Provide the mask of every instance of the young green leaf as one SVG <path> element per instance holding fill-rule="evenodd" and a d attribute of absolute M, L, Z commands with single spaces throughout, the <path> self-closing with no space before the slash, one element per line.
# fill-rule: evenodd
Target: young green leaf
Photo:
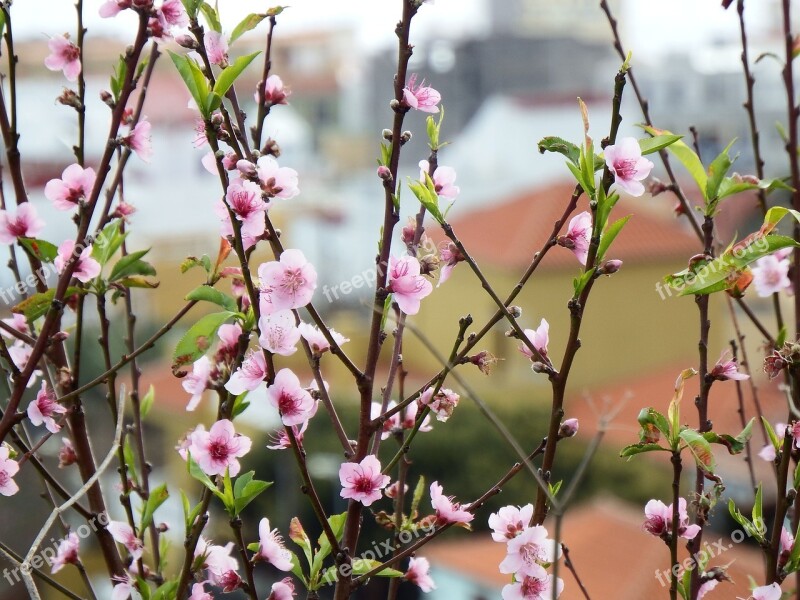
<path fill-rule="evenodd" d="M 687 145 L 682 140 L 678 139 L 672 143 L 666 148 L 681 162 L 695 181 L 704 197 L 706 198 L 708 176 L 702 163 L 696 153 Z M 663 130 L 648 126 L 644 126 L 645 131 L 654 136 L 665 135 L 673 135 L 671 131 Z"/>
<path fill-rule="evenodd" d="M 205 354 L 209 349 L 220 326 L 237 314 L 231 311 L 208 314 L 201 318 L 190 328 L 177 345 L 173 355 L 173 369 L 193 362 Z"/>
<path fill-rule="evenodd" d="M 227 67 L 218 75 L 213 91 L 221 97 L 223 97 L 241 74 L 246 68 L 260 53 L 259 51 L 250 54 L 238 57 L 232 64 Z"/>
<path fill-rule="evenodd" d="M 650 154 L 661 150 L 680 140 L 684 136 L 671 134 L 661 134 L 648 138 L 644 138 L 638 140 L 642 155 Z"/>
<path fill-rule="evenodd" d="M 208 82 L 197 64 L 191 59 L 168 50 L 171 59 L 188 89 L 198 108 L 206 119 L 210 118 L 210 114 L 207 110 L 207 97 L 210 91 Z"/>
<path fill-rule="evenodd" d="M 153 521 L 153 517 L 156 510 L 168 499 L 169 495 L 166 484 L 162 484 L 150 492 L 148 499 L 143 508 L 140 529 L 143 530 L 147 528 Z"/>
<path fill-rule="evenodd" d="M 21 237 L 18 240 L 28 253 L 42 262 L 53 262 L 57 255 L 59 249 L 55 245 L 47 241 L 38 239 Z"/>
<path fill-rule="evenodd" d="M 237 312 L 238 310 L 236 303 L 232 298 L 217 289 L 207 285 L 201 285 L 188 293 L 184 299 L 188 300 L 203 301 L 215 304 L 231 312 Z"/>
<path fill-rule="evenodd" d="M 260 24 L 267 16 L 266 14 L 261 14 L 251 13 L 239 22 L 233 30 L 231 34 L 229 43 L 232 44 L 245 33 L 252 30 Z"/>

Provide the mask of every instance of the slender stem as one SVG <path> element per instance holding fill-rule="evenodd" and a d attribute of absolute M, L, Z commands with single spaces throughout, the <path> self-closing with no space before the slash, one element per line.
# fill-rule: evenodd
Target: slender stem
<path fill-rule="evenodd" d="M 242 531 L 242 523 L 241 518 L 237 516 L 230 520 L 230 524 L 233 531 L 240 557 L 245 570 L 247 585 L 246 592 L 251 600 L 258 600 L 253 571 L 253 566 L 248 557 L 247 550 Z"/>
<path fill-rule="evenodd" d="M 672 491 L 672 517 L 671 530 L 667 541 L 670 551 L 670 565 L 671 581 L 669 593 L 670 593 L 670 600 L 677 600 L 678 594 L 678 576 L 675 567 L 678 563 L 678 540 L 680 517 L 679 512 L 680 490 L 680 484 L 682 465 L 680 452 L 673 452 L 671 458 L 673 468 Z"/>
<path fill-rule="evenodd" d="M 757 486 L 753 463 L 753 456 L 749 437 L 745 444 L 745 455 L 744 459 L 747 464 L 752 488 L 754 491 Z M 737 412 L 738 412 L 742 429 L 746 426 L 747 422 L 746 414 L 745 410 L 742 386 L 741 381 L 735 381 L 736 387 L 738 406 Z M 735 362 L 738 358 L 738 353 L 739 347 L 734 339 L 729 341 L 732 353 L 732 357 Z"/>
<path fill-rule="evenodd" d="M 266 117 L 269 113 L 269 108 L 266 104 L 265 95 L 265 85 L 271 69 L 271 55 L 273 32 L 276 25 L 276 20 L 275 16 L 270 16 L 264 59 L 262 77 L 257 89 L 258 105 L 256 124 L 252 132 L 254 148 L 261 149 L 261 144 L 263 131 L 263 127 Z"/>
<path fill-rule="evenodd" d="M 562 543 L 561 546 L 563 554 L 565 567 L 571 572 L 583 595 L 586 600 L 591 600 L 587 590 L 585 586 L 578 575 L 570 556 L 568 547 Z"/>

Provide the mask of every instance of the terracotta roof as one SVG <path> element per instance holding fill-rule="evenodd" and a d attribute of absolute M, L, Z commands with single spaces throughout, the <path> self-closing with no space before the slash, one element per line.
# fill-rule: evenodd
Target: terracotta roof
<path fill-rule="evenodd" d="M 654 573 L 668 569 L 669 555 L 665 544 L 642 531 L 643 516 L 640 511 L 609 498 L 601 498 L 567 512 L 563 523 L 562 538 L 569 548 L 570 557 L 591 598 L 623 600 L 638 600 L 667 597 L 668 576 L 662 577 L 666 585 L 660 584 Z M 497 567 L 505 556 L 505 544 L 494 542 L 487 533 L 478 533 L 466 538 L 431 543 L 420 552 L 431 560 L 432 566 L 449 570 L 487 586 L 500 588 L 510 581 L 508 576 L 500 574 Z M 748 575 L 761 579 L 763 568 L 760 552 L 754 548 L 732 543 L 728 534 L 717 537 L 717 533 L 706 533 L 710 548 L 718 540 L 727 550 L 710 560 L 710 567 L 732 563 L 728 571 L 734 584 L 723 583 L 705 596 L 706 600 L 729 599 L 737 596 L 748 597 Z M 583 597 L 574 580 L 561 562 L 559 576 L 566 581 L 561 600 L 576 600 Z M 685 557 L 686 549 L 681 547 L 681 560 Z M 552 534 L 554 525 L 545 523 Z"/>
<path fill-rule="evenodd" d="M 639 428 L 637 418 L 639 411 L 649 405 L 665 415 L 672 398 L 676 379 L 687 364 L 674 364 L 662 369 L 606 386 L 575 394 L 566 402 L 566 416 L 578 418 L 580 422 L 580 435 L 590 438 L 597 430 L 601 416 L 613 414 L 603 443 L 620 447 L 636 442 Z M 712 386 L 709 407 L 709 416 L 717 432 L 735 435 L 742 429 L 738 408 L 736 385 L 734 381 L 717 382 Z M 758 396 L 764 415 L 772 422 L 786 420 L 786 402 L 782 393 L 777 386 L 777 382 L 758 381 Z M 693 401 L 698 392 L 699 377 L 693 377 L 686 382 L 682 404 L 682 421 L 696 426 L 697 416 Z M 745 410 L 747 420 L 757 414 L 750 390 L 749 382 L 745 381 L 742 386 Z M 755 430 L 753 439 L 760 445 L 762 435 Z"/>
<path fill-rule="evenodd" d="M 451 221 L 453 229 L 476 259 L 504 268 L 524 268 L 549 235 L 556 220 L 561 216 L 574 188 L 573 184 L 563 182 L 522 193 L 517 196 L 468 213 Z M 698 251 L 698 240 L 683 222 L 670 215 L 655 213 L 648 197 L 640 198 L 622 198 L 615 207 L 612 220 L 631 214 L 631 220 L 616 239 L 609 258 L 618 258 L 630 264 L 665 260 L 679 258 L 683 262 Z M 575 267 L 575 257 L 567 250 L 558 247 L 552 249 L 542 262 L 541 268 Z M 436 227 L 429 227 L 429 234 L 439 242 L 445 238 Z M 588 209 L 586 198 L 581 198 L 576 213 Z"/>

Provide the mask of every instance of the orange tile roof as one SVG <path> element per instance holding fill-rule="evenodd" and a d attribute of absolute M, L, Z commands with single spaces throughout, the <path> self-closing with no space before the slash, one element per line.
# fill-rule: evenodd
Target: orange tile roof
<path fill-rule="evenodd" d="M 466 248 L 478 261 L 505 268 L 523 268 L 528 265 L 534 252 L 538 251 L 549 235 L 556 220 L 562 215 L 574 188 L 573 184 L 562 182 L 538 189 L 527 191 L 513 198 L 493 203 L 487 207 L 473 210 L 461 217 L 455 217 L 451 223 L 455 232 L 464 243 Z M 644 263 L 678 257 L 685 260 L 699 251 L 699 242 L 683 221 L 666 214 L 656 214 L 649 197 L 641 198 L 622 198 L 614 209 L 612 219 L 617 219 L 633 213 L 631 220 L 616 239 L 608 258 L 618 258 L 630 263 Z M 574 267 L 575 260 L 572 254 L 563 248 L 553 248 L 542 262 L 542 268 Z M 428 232 L 437 242 L 444 239 L 443 233 L 436 227 L 429 226 Z M 581 198 L 576 213 L 588 209 L 586 198 Z"/>
<path fill-rule="evenodd" d="M 662 587 L 655 575 L 656 571 L 666 570 L 669 565 L 669 554 L 665 545 L 642 530 L 643 512 L 611 498 L 601 498 L 567 512 L 563 522 L 562 538 L 569 548 L 570 557 L 591 598 L 623 600 L 641 600 L 667 597 L 668 583 Z M 510 581 L 509 576 L 500 574 L 497 567 L 505 556 L 505 544 L 494 542 L 486 532 L 455 540 L 438 541 L 424 547 L 419 553 L 429 558 L 433 566 L 443 568 L 487 586 L 499 588 Z M 734 584 L 723 583 L 705 596 L 707 600 L 719 600 L 748 595 L 748 575 L 761 580 L 763 568 L 760 551 L 732 543 L 729 536 L 707 533 L 706 540 L 711 548 L 717 540 L 727 549 L 710 561 L 710 567 L 732 563 L 728 571 Z M 558 575 L 565 580 L 565 589 L 561 600 L 577 600 L 583 597 L 573 577 L 561 562 Z M 547 526 L 552 535 L 554 525 L 550 521 Z M 686 552 L 684 548 L 679 558 L 683 559 Z"/>

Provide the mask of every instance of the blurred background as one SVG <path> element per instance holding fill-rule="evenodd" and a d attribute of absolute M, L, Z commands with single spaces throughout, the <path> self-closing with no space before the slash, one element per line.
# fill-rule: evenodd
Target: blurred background
<path fill-rule="evenodd" d="M 596 0 L 440 0 L 422 7 L 412 27 L 412 71 L 442 93 L 446 114 L 442 136 L 453 143 L 439 153 L 439 164 L 454 167 L 461 192 L 448 218 L 501 297 L 509 292 L 548 236 L 575 186 L 560 156 L 538 154 L 537 141 L 549 134 L 580 142 L 583 132 L 576 97 L 587 102 L 595 141 L 607 135 L 614 75 L 619 67 L 607 21 Z M 609 255 L 624 261 L 623 270 L 596 286 L 587 310 L 565 415 L 580 419 L 580 434 L 560 446 L 555 477 L 569 481 L 602 421 L 611 421 L 564 526 L 564 539 L 591 597 L 640 599 L 667 595 L 654 573 L 669 563 L 666 547 L 640 530 L 646 500 L 669 497 L 669 466 L 662 456 L 619 459 L 620 448 L 637 441 L 637 413 L 646 405 L 665 412 L 678 373 L 697 363 L 698 317 L 693 300 L 659 294 L 656 284 L 702 249 L 683 219 L 676 216 L 672 194 L 621 199 L 616 216 L 634 215 Z M 383 209 L 383 191 L 375 170 L 382 130 L 389 126 L 399 2 L 333 2 L 298 0 L 277 19 L 272 66 L 291 90 L 289 105 L 272 109 L 265 132 L 280 145 L 280 164 L 299 171 L 301 195 L 275 203 L 271 213 L 287 247 L 301 248 L 320 273 L 315 304 L 329 323 L 352 340 L 345 348 L 358 364 L 364 360 L 371 291 L 354 283 L 371 272 Z M 655 125 L 684 135 L 695 125 L 701 154 L 707 163 L 734 137 L 738 172 L 753 173 L 737 15 L 711 0 L 612 0 L 612 7 Z M 169 60 L 159 59 L 143 111 L 153 125 L 154 156 L 149 166 L 133 156 L 125 177 L 126 200 L 135 206 L 129 247 L 149 248 L 161 286 L 133 294 L 142 340 L 181 308 L 185 294 L 203 281 L 195 270 L 180 276 L 180 265 L 187 256 L 217 255 L 218 222 L 211 208 L 220 195 L 217 181 L 199 163 L 205 149 L 193 148 L 195 113 L 186 107 L 189 96 Z M 532 373 L 501 322 L 479 347 L 500 358 L 488 378 L 469 365 L 461 370 L 472 392 L 451 382 L 463 399 L 452 420 L 417 438 L 410 453 L 412 483 L 422 474 L 466 502 L 481 495 L 518 457 L 475 406 L 475 397 L 490 405 L 526 449 L 536 448 L 546 429 L 550 398 L 547 379 Z M 66 81 L 43 67 L 48 37 L 75 30 L 71 1 L 27 0 L 14 5 L 11 13 L 19 58 L 18 79 L 20 146 L 28 191 L 48 226 L 41 237 L 57 244 L 74 234 L 74 225 L 43 198 L 43 186 L 71 163 L 76 130 L 74 111 L 55 103 Z M 146 425 L 153 482 L 169 482 L 172 496 L 156 517 L 174 525 L 168 535 L 177 549 L 182 544 L 179 486 L 195 499 L 200 495 L 173 447 L 200 418 L 209 424 L 214 415 L 210 398 L 191 416 L 184 411 L 188 396 L 170 370 L 170 355 L 182 332 L 204 312 L 199 306 L 142 361 L 144 389 L 154 384 L 157 400 Z M 244 513 L 248 540 L 255 541 L 257 520 L 265 515 L 284 532 L 295 514 L 315 537 L 319 532 L 305 503 L 291 455 L 264 448 L 279 419 L 267 407 L 263 392 L 254 392 L 240 427 L 255 439 L 243 467 L 276 484 Z M 483 534 L 452 533 L 426 548 L 438 587 L 428 598 L 496 599 L 508 579 L 496 570 L 505 550 Z M 120 53 L 132 41 L 133 14 L 106 21 L 96 17 L 98 1 L 86 1 L 89 165 L 100 159 L 110 112 L 98 98 Z M 472 314 L 477 331 L 494 312 L 494 305 L 465 265 L 459 265 L 449 281 L 434 291 L 411 322 L 441 354 L 449 353 L 461 315 Z M 542 317 L 550 321 L 550 352 L 558 365 L 568 330 L 567 302 L 579 267 L 570 251 L 554 247 L 518 300 L 524 326 L 535 328 Z M 788 166 L 776 124 L 787 119 L 779 63 L 768 56 L 753 66 L 762 145 L 768 176 L 785 176 Z M 3 500 L 0 530 L 22 553 L 48 511 L 31 469 L 17 477 L 25 493 Z M 315 419 L 306 435 L 312 472 L 328 511 L 344 512 L 337 475 L 341 459 L 324 417 Z M 747 6 L 751 60 L 765 52 L 782 53 L 780 6 L 773 0 Z M 748 574 L 759 579 L 762 567 L 757 549 L 744 540 L 711 564 L 731 563 L 736 587 L 720 586 L 708 599 L 747 595 Z M 761 336 L 739 315 L 764 414 L 774 421 L 785 414 L 784 394 L 761 377 Z M 720 244 L 758 229 L 760 219 L 754 195 L 728 199 L 718 222 Z M 407 392 L 428 380 L 442 365 L 409 330 L 403 349 Z M 737 434 L 741 428 L 736 382 L 723 382 L 712 389 L 711 412 L 716 431 Z M 348 429 L 355 432 L 356 390 L 336 361 L 326 356 L 321 366 Z M 717 456 L 728 493 L 746 512 L 753 493 L 743 458 Z M 414 136 L 402 153 L 402 177 L 418 178 L 417 162 L 428 157 L 423 114 L 411 112 L 405 123 Z M 535 497 L 535 483 L 524 471 L 476 518 L 475 529 L 485 530 L 488 514 L 504 504 L 525 504 Z M 710 356 L 715 361 L 733 335 L 732 314 L 724 297 L 713 298 Z M 84 398 L 96 432 L 95 448 L 102 455 L 110 440 L 111 422 L 101 395 Z M 266 8 L 250 0 L 227 0 L 220 6 L 224 30 L 230 32 L 243 15 Z M 640 135 L 641 112 L 629 86 L 624 99 L 622 135 Z M 256 114 L 252 95 L 260 72 L 254 66 L 237 84 L 246 113 Z M 264 48 L 266 23 L 234 44 L 234 56 Z M 723 506 L 717 508 L 708 538 L 729 540 L 733 526 Z M 771 304 L 750 292 L 747 301 L 769 328 L 775 324 Z M 0 577 L 0 600 L 26 598 L 24 587 Z M 102 372 L 99 347 L 89 346 L 85 379 Z M 221 544 L 228 539 L 224 515 L 213 515 L 209 532 Z M 368 517 L 364 548 L 390 536 Z M 40 451 L 45 463 L 55 468 L 59 443 L 54 437 Z M 80 552 L 103 579 L 91 539 L 85 539 Z M 748 382 L 741 386 L 747 419 L 755 414 Z M 312 376 L 299 357 L 284 361 L 307 380 Z M 697 381 L 690 381 L 684 403 L 688 422 Z M 113 322 L 117 356 L 122 353 L 123 323 Z M 412 193 L 402 194 L 403 215 L 416 213 Z M 676 167 L 690 199 L 700 199 L 690 180 Z M 57 579 L 80 589 L 78 577 L 67 569 Z M 565 599 L 579 598 L 574 581 L 566 575 Z M 58 471 L 66 486 L 77 487 L 77 473 Z M 754 459 L 758 477 L 770 477 L 769 463 Z M 379 582 L 361 591 L 361 598 L 379 598 Z M 382 445 L 385 461 L 397 450 L 392 439 Z M 258 568 L 263 585 L 281 575 Z M 756 453 L 765 441 L 757 429 L 751 446 Z M 428 224 L 429 237 L 441 243 L 439 227 Z M 115 473 L 106 480 L 110 499 L 115 496 Z M 8 289 L 14 281 L 3 271 L 0 286 Z M 403 598 L 415 598 L 418 590 L 407 584 Z M 13 303 L 0 304 L 0 316 L 7 317 Z M 653 175 L 666 179 L 659 163 Z M 110 591 L 98 582 L 101 599 Z"/>

